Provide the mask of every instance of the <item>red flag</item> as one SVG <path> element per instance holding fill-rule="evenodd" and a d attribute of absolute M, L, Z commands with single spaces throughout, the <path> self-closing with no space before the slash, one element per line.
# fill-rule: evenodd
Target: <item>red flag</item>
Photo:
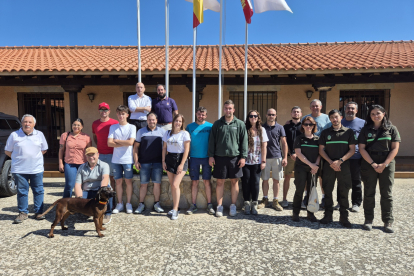
<path fill-rule="evenodd" d="M 251 0 L 241 0 L 241 2 L 242 6 L 246 21 L 249 25 L 251 22 L 251 18 L 253 15 L 253 10 L 252 5 L 250 1 Z"/>

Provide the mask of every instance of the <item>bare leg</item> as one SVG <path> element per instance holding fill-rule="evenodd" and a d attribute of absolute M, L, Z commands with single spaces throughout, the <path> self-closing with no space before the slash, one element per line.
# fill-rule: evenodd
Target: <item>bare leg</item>
<path fill-rule="evenodd" d="M 203 180 L 205 188 L 206 195 L 207 199 L 207 203 L 211 203 L 211 185 L 210 180 Z"/>
<path fill-rule="evenodd" d="M 147 190 L 148 184 L 141 184 L 139 194 L 140 192 L 140 196 L 139 200 L 140 202 L 144 202 L 146 194 L 147 194 Z M 155 194 L 155 183 L 154 185 L 154 196 Z"/>
<path fill-rule="evenodd" d="M 222 205 L 224 189 L 224 185 L 225 179 L 217 179 L 216 193 L 217 199 L 217 203 L 218 205 Z"/>
<path fill-rule="evenodd" d="M 273 193 L 275 198 L 278 197 L 280 187 L 279 182 L 279 180 L 273 179 Z"/>
<path fill-rule="evenodd" d="M 289 175 L 285 175 L 283 187 L 283 200 L 287 200 L 287 194 L 290 186 L 290 182 L 291 176 Z"/>
<path fill-rule="evenodd" d="M 126 187 L 127 203 L 130 203 L 131 201 L 132 194 L 133 192 L 132 179 L 125 179 Z"/>
<path fill-rule="evenodd" d="M 116 191 L 117 195 L 118 203 L 122 203 L 123 192 L 123 188 L 122 183 L 123 179 L 121 178 L 116 180 Z"/>
<path fill-rule="evenodd" d="M 239 189 L 238 180 L 237 178 L 235 179 L 231 179 L 231 194 L 232 204 L 236 204 L 238 195 L 239 193 Z"/>
<path fill-rule="evenodd" d="M 268 196 L 269 186 L 269 180 L 263 180 L 262 184 L 263 196 L 266 197 Z"/>
<path fill-rule="evenodd" d="M 154 183 L 153 190 L 154 197 L 155 201 L 156 202 L 160 200 L 161 186 L 160 188 L 161 184 L 159 183 Z"/>
<path fill-rule="evenodd" d="M 198 188 L 199 180 L 193 180 L 192 183 L 192 203 L 195 204 L 196 204 L 196 201 L 198 192 Z"/>
<path fill-rule="evenodd" d="M 172 184 L 173 197 L 173 208 L 174 210 L 178 210 L 180 197 L 180 184 L 182 179 L 186 172 L 184 171 L 177 175 L 174 175 L 173 186 Z"/>
<path fill-rule="evenodd" d="M 322 184 L 322 179 L 323 178 L 319 177 L 319 185 L 321 189 L 322 194 L 324 194 L 324 192 Z"/>

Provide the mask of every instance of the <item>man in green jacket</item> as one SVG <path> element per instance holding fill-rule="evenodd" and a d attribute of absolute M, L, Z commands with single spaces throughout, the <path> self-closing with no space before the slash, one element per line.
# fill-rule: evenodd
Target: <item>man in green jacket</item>
<path fill-rule="evenodd" d="M 244 122 L 238 119 L 233 115 L 235 110 L 233 101 L 227 100 L 224 104 L 224 113 L 225 115 L 215 122 L 212 127 L 209 139 L 209 144 L 208 153 L 210 166 L 214 166 L 214 170 L 213 175 L 217 180 L 216 192 L 218 205 L 217 208 L 216 216 L 219 217 L 223 216 L 223 207 L 222 205 L 225 179 L 230 178 L 231 182 L 231 199 L 232 203 L 230 207 L 230 216 L 235 216 L 237 213 L 235 204 L 239 193 L 238 178 L 242 177 L 242 167 L 244 167 L 247 156 L 248 148 L 248 139 L 245 124 Z"/>

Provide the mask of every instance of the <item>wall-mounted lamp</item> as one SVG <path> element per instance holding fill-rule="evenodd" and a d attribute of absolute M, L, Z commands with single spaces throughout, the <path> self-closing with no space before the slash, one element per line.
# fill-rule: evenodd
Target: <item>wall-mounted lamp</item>
<path fill-rule="evenodd" d="M 203 94 L 202 93 L 198 93 L 199 101 L 203 100 L 202 99 Z"/>
<path fill-rule="evenodd" d="M 308 99 L 309 101 L 312 96 L 314 92 L 312 90 L 308 90 L 305 92 Z"/>
<path fill-rule="evenodd" d="M 93 102 L 95 95 L 94 93 L 90 93 L 86 95 L 89 97 L 89 98 L 91 102 Z"/>

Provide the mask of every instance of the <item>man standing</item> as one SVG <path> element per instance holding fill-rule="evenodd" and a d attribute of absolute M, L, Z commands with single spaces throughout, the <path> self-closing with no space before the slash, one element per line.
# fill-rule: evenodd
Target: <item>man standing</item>
<path fill-rule="evenodd" d="M 283 126 L 286 134 L 286 139 L 288 147 L 288 153 L 287 164 L 284 170 L 283 200 L 281 206 L 284 208 L 288 207 L 287 195 L 289 188 L 290 184 L 290 180 L 293 175 L 295 164 L 296 156 L 294 146 L 294 142 L 297 136 L 301 135 L 301 120 L 302 112 L 300 106 L 294 106 L 291 111 L 291 115 L 292 119 L 288 123 Z"/>
<path fill-rule="evenodd" d="M 108 137 L 108 146 L 114 148 L 113 156 L 112 158 L 114 178 L 116 183 L 116 189 L 118 204 L 112 213 L 114 214 L 118 213 L 124 209 L 122 200 L 123 196 L 123 177 L 125 178 L 127 203 L 126 204 L 126 213 L 131 215 L 132 211 L 131 199 L 133 190 L 132 184 L 133 172 L 133 146 L 136 136 L 136 128 L 134 125 L 127 123 L 128 113 L 128 107 L 121 105 L 116 108 L 119 124 L 111 126 Z"/>
<path fill-rule="evenodd" d="M 327 161 L 323 163 L 322 178 L 322 183 L 325 193 L 326 202 L 324 218 L 319 223 L 327 224 L 333 221 L 332 215 L 333 211 L 333 203 L 332 194 L 336 179 L 337 181 L 337 188 L 340 192 L 340 196 L 339 200 L 340 206 L 340 223 L 347 228 L 351 228 L 352 225 L 348 219 L 348 210 L 349 205 L 348 198 L 348 194 L 351 184 L 350 165 L 348 159 L 354 155 L 356 142 L 353 130 L 345 127 L 341 125 L 342 115 L 338 110 L 334 109 L 329 112 L 329 116 L 332 126 L 322 131 L 319 141 L 319 155 Z"/>
<path fill-rule="evenodd" d="M 152 110 L 158 117 L 158 126 L 166 130 L 172 130 L 172 125 L 173 117 L 178 114 L 178 110 L 177 106 L 175 102 L 172 98 L 167 97 L 166 94 L 164 85 L 158 84 L 157 87 L 157 91 L 158 97 L 152 101 Z"/>
<path fill-rule="evenodd" d="M 330 121 L 329 116 L 321 112 L 322 108 L 322 103 L 319 99 L 315 99 L 311 101 L 310 106 L 311 114 L 306 115 L 302 117 L 302 119 L 308 116 L 311 116 L 315 121 L 317 125 L 317 132 L 313 134 L 319 137 L 323 130 L 328 128 L 332 125 Z M 319 183 L 321 183 L 322 198 L 320 206 L 320 208 L 324 209 L 325 207 L 325 196 L 321 177 L 319 177 Z M 306 204 L 304 203 L 308 200 L 307 193 L 307 192 L 305 189 L 305 196 L 302 204 L 302 208 L 306 209 L 307 202 Z M 323 163 L 323 159 L 322 162 L 320 163 Z"/>
<path fill-rule="evenodd" d="M 230 178 L 231 182 L 231 199 L 232 203 L 230 207 L 230 216 L 234 216 L 237 214 L 235 202 L 236 203 L 239 191 L 238 180 L 242 175 L 242 167 L 244 167 L 247 156 L 248 148 L 248 140 L 246 128 L 244 122 L 238 119 L 233 115 L 235 110 L 233 101 L 227 100 L 224 104 L 224 113 L 225 115 L 215 122 L 212 127 L 209 139 L 208 155 L 209 157 L 209 166 L 215 166 L 213 175 L 217 180 L 216 192 L 218 205 L 216 215 L 218 217 L 223 217 L 223 207 L 222 205 L 225 179 Z"/>
<path fill-rule="evenodd" d="M 37 120 L 31 115 L 27 114 L 22 117 L 22 128 L 12 133 L 8 138 L 4 149 L 6 155 L 11 158 L 11 172 L 15 180 L 17 187 L 17 198 L 19 213 L 13 223 L 21 223 L 28 218 L 28 195 L 30 186 L 33 192 L 34 200 L 34 219 L 41 220 L 45 218 L 42 214 L 43 210 L 44 191 L 43 184 L 44 161 L 43 156 L 48 149 L 48 145 L 42 132 L 34 129 Z"/>
<path fill-rule="evenodd" d="M 189 161 L 190 177 L 192 181 L 192 204 L 190 208 L 186 213 L 190 215 L 197 211 L 196 199 L 197 199 L 200 170 L 200 165 L 202 168 L 202 178 L 204 183 L 207 200 L 207 212 L 212 215 L 215 213 L 211 200 L 211 188 L 210 184 L 212 168 L 209 163 L 208 153 L 209 137 L 211 132 L 212 124 L 206 121 L 207 115 L 207 109 L 200 106 L 196 111 L 197 121 L 187 125 L 186 130 L 191 134 L 190 154 L 189 152 L 190 159 Z"/>
<path fill-rule="evenodd" d="M 134 146 L 134 160 L 136 169 L 140 171 L 140 179 L 141 183 L 140 187 L 139 196 L 140 203 L 135 211 L 136 214 L 141 214 L 145 208 L 144 202 L 147 191 L 148 184 L 151 178 L 154 186 L 153 191 L 155 202 L 153 207 L 156 212 L 160 213 L 164 211 L 161 207 L 159 202 L 160 198 L 162 175 L 163 170 L 162 165 L 162 153 L 163 143 L 162 139 L 166 131 L 163 129 L 157 126 L 157 115 L 151 112 L 147 116 L 147 126 L 141 129 L 137 132 L 136 139 Z"/>
<path fill-rule="evenodd" d="M 286 141 L 286 136 L 284 128 L 276 122 L 277 113 L 275 109 L 271 108 L 267 112 L 267 121 L 263 125 L 269 139 L 267 143 L 267 147 L 266 166 L 264 170 L 262 170 L 261 176 L 263 180 L 262 184 L 263 194 L 263 198 L 262 202 L 259 206 L 259 208 L 263 208 L 267 206 L 269 201 L 268 198 L 270 172 L 272 172 L 273 186 L 273 199 L 272 208 L 278 211 L 282 211 L 283 207 L 279 203 L 278 199 L 279 187 L 280 189 L 279 180 L 280 180 L 283 168 L 287 166 L 287 157 L 288 149 Z"/>
<path fill-rule="evenodd" d="M 110 173 L 109 171 L 110 185 L 111 187 L 115 188 L 115 181 L 113 175 L 113 166 L 112 162 L 113 152 L 113 148 L 108 146 L 107 139 L 108 141 L 109 130 L 111 125 L 118 124 L 118 121 L 109 117 L 110 111 L 110 106 L 105 102 L 103 102 L 98 106 L 100 117 L 101 118 L 93 122 L 92 127 L 93 136 L 93 140 L 97 146 L 99 154 L 99 160 L 103 161 L 109 165 Z M 103 219 L 103 224 L 108 224 L 111 220 L 111 212 L 107 212 Z M 112 211 L 113 207 L 113 198 L 110 198 L 108 202 L 107 210 Z"/>
<path fill-rule="evenodd" d="M 89 199 L 95 198 L 97 193 L 101 187 L 106 187 L 109 183 L 109 177 L 110 169 L 109 165 L 105 162 L 100 160 L 99 157 L 98 149 L 94 147 L 88 147 L 85 152 L 87 162 L 81 165 L 78 170 L 75 183 L 75 193 L 76 197 L 82 198 Z M 109 209 L 109 201 L 107 204 L 107 209 L 105 213 L 105 217 L 109 215 L 109 220 L 106 224 L 110 223 L 110 215 L 113 209 Z"/>
<path fill-rule="evenodd" d="M 359 151 L 358 144 L 355 144 L 355 152 L 353 156 L 349 159 L 351 176 L 352 182 L 352 193 L 351 197 L 352 201 L 352 205 L 351 212 L 358 212 L 362 201 L 362 190 L 360 168 L 361 170 L 361 163 L 362 157 Z M 349 128 L 353 130 L 355 135 L 355 139 L 357 140 L 360 133 L 365 124 L 365 120 L 355 117 L 358 112 L 358 103 L 351 101 L 345 105 L 345 118 L 341 122 L 343 126 Z M 339 189 L 337 189 L 337 197 L 339 202 Z M 339 203 L 338 204 L 335 209 L 339 209 Z"/>
<path fill-rule="evenodd" d="M 151 110 L 152 101 L 150 97 L 144 94 L 145 90 L 144 84 L 139 81 L 136 85 L 136 91 L 137 93 L 128 97 L 128 106 L 131 113 L 130 119 L 130 123 L 136 126 L 137 132 L 138 130 L 147 126 L 147 115 Z"/>

